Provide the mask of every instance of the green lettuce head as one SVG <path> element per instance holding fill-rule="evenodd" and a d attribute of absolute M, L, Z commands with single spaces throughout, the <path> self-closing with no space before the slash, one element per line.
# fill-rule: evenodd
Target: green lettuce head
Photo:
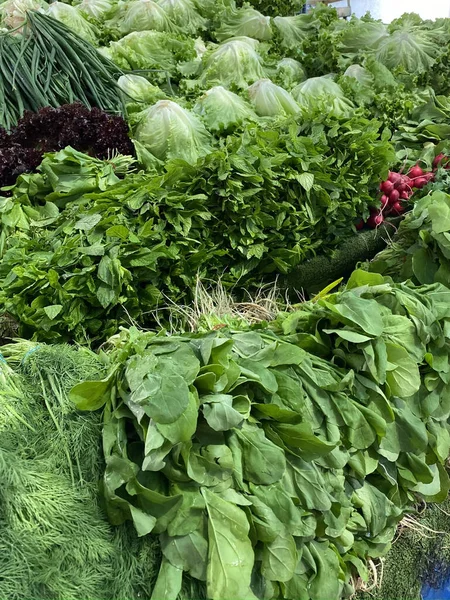
<path fill-rule="evenodd" d="M 97 37 L 95 29 L 83 15 L 78 6 L 75 7 L 61 2 L 54 2 L 49 7 L 47 11 L 48 15 L 64 24 L 85 40 L 95 45 L 97 44 Z"/>
<path fill-rule="evenodd" d="M 357 64 L 349 66 L 344 73 L 344 77 L 349 77 L 357 80 L 360 84 L 368 86 L 372 85 L 373 81 L 373 77 L 369 71 L 363 67 Z"/>
<path fill-rule="evenodd" d="M 163 161 L 174 158 L 182 159 L 191 164 L 195 164 L 199 158 L 208 154 L 211 150 L 212 138 L 196 115 L 169 100 L 161 100 L 141 113 L 140 120 L 135 132 L 135 139 L 139 142 L 158 159 Z"/>
<path fill-rule="evenodd" d="M 273 20 L 273 22 L 278 34 L 278 39 L 282 48 L 293 50 L 298 50 L 308 37 L 311 27 L 309 19 L 305 19 L 305 15 L 298 15 L 294 16 L 285 16 L 287 17 L 276 16 Z"/>
<path fill-rule="evenodd" d="M 278 83 L 282 84 L 284 88 L 290 89 L 294 86 L 306 80 L 307 76 L 306 72 L 300 62 L 292 58 L 286 57 L 279 61 L 276 66 L 276 78 Z"/>
<path fill-rule="evenodd" d="M 192 35 L 196 34 L 199 29 L 204 29 L 207 22 L 205 18 L 200 15 L 192 1 L 193 0 L 157 0 L 158 5 L 162 8 L 172 21 L 183 30 L 184 33 Z"/>
<path fill-rule="evenodd" d="M 250 106 L 239 96 L 221 86 L 215 86 L 198 99 L 193 109 L 193 111 L 201 117 L 208 130 L 217 133 L 229 132 L 240 126 L 245 122 L 257 120 L 257 116 Z"/>
<path fill-rule="evenodd" d="M 122 34 L 139 31 L 155 30 L 161 32 L 168 32 L 177 33 L 179 29 L 160 5 L 152 0 L 133 0 L 126 3 L 126 8 L 124 14 L 118 13 L 113 21 L 119 28 Z"/>
<path fill-rule="evenodd" d="M 115 10 L 115 4 L 114 0 L 82 0 L 78 6 L 79 10 L 84 14 L 85 14 L 92 18 L 101 20 L 102 19 L 108 18 L 112 15 Z"/>
<path fill-rule="evenodd" d="M 300 112 L 300 107 L 288 91 L 275 84 L 269 79 L 261 79 L 248 88 L 248 94 L 251 102 L 255 108 L 257 114 L 262 117 L 266 116 L 270 117 L 281 116 L 291 116 Z"/>
<path fill-rule="evenodd" d="M 205 88 L 215 84 L 222 85 L 227 88 L 232 88 L 245 89 L 251 83 L 266 76 L 263 66 L 261 58 L 257 51 L 259 43 L 255 40 L 247 37 L 241 37 L 239 38 L 233 38 L 224 42 L 210 52 L 204 55 L 202 63 L 203 69 L 198 82 L 201 87 Z"/>
<path fill-rule="evenodd" d="M 325 112 L 332 116 L 339 117 L 350 117 L 355 106 L 346 98 L 342 89 L 330 76 L 323 76 L 308 79 L 295 87 L 291 92 L 292 95 L 301 107 L 305 113 L 313 113 L 317 111 Z"/>
<path fill-rule="evenodd" d="M 244 36 L 262 41 L 270 40 L 272 36 L 272 31 L 270 21 L 270 17 L 263 15 L 258 11 L 248 6 L 247 7 L 238 9 L 232 9 L 222 14 L 220 19 L 221 25 L 215 33 L 216 40 L 223 41 L 231 38 Z"/>
<path fill-rule="evenodd" d="M 125 102 L 138 102 L 149 105 L 153 104 L 157 101 L 166 97 L 164 93 L 159 87 L 152 84 L 142 76 L 129 74 L 121 76 L 118 80 L 118 87 L 126 94 Z"/>

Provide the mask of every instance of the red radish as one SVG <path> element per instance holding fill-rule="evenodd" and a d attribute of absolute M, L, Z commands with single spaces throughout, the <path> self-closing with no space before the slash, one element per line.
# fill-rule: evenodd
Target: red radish
<path fill-rule="evenodd" d="M 362 219 L 356 223 L 355 226 L 357 230 L 361 230 L 364 226 L 364 222 Z"/>
<path fill-rule="evenodd" d="M 389 200 L 388 196 L 384 195 L 382 195 L 380 199 L 381 205 L 383 209 L 389 202 Z"/>
<path fill-rule="evenodd" d="M 400 182 L 402 178 L 401 174 L 393 172 L 390 172 L 389 174 L 388 181 L 392 182 L 394 185 Z"/>
<path fill-rule="evenodd" d="M 421 189 L 426 186 L 428 182 L 426 178 L 424 177 L 419 177 L 414 181 L 413 186 L 414 187 L 418 189 Z"/>
<path fill-rule="evenodd" d="M 441 153 L 437 155 L 433 161 L 433 168 L 437 168 L 440 166 L 446 166 L 448 165 L 449 159 L 445 154 Z"/>
<path fill-rule="evenodd" d="M 394 184 L 390 181 L 386 181 L 382 183 L 381 190 L 382 191 L 386 194 L 389 195 L 392 191 L 394 188 Z"/>
<path fill-rule="evenodd" d="M 413 179 L 423 176 L 424 173 L 420 166 L 416 165 L 413 167 L 412 167 L 408 173 L 408 176 Z"/>
<path fill-rule="evenodd" d="M 427 181 L 428 182 L 434 179 L 434 173 L 430 172 L 424 174 L 424 177 Z"/>
<path fill-rule="evenodd" d="M 383 215 L 380 213 L 372 213 L 366 223 L 369 227 L 374 229 L 376 228 L 383 223 L 384 219 Z"/>
<path fill-rule="evenodd" d="M 389 204 L 392 205 L 399 201 L 400 195 L 399 191 L 394 189 L 390 194 L 389 197 Z"/>
<path fill-rule="evenodd" d="M 397 203 L 393 204 L 391 208 L 393 213 L 397 214 L 398 215 L 402 214 L 404 211 L 404 207 L 399 203 L 401 202 L 395 202 Z"/>
<path fill-rule="evenodd" d="M 404 183 L 402 183 L 396 187 L 397 191 L 401 194 L 407 191 L 409 186 L 408 186 Z"/>
<path fill-rule="evenodd" d="M 403 184 L 410 188 L 411 187 L 413 182 L 412 181 L 409 176 L 403 176 Z"/>
<path fill-rule="evenodd" d="M 408 200 L 410 199 L 410 195 L 409 192 L 405 191 L 403 191 L 402 193 L 401 191 L 400 198 L 402 200 Z"/>

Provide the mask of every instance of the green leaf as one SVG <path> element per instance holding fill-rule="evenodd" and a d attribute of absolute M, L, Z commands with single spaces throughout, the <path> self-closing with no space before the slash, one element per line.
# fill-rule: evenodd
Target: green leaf
<path fill-rule="evenodd" d="M 110 396 L 110 392 L 113 382 L 113 376 L 111 375 L 105 379 L 97 381 L 85 381 L 74 386 L 71 390 L 69 395 L 70 399 L 75 405 L 78 410 L 95 411 L 102 407 L 108 400 Z"/>
<path fill-rule="evenodd" d="M 317 435 L 315 435 L 310 424 L 305 422 L 297 424 L 293 424 L 277 423 L 273 425 L 273 429 L 277 432 L 281 439 L 288 445 L 298 448 L 300 454 L 306 460 L 312 460 L 325 455 L 332 451 L 335 446 L 336 448 L 336 443 L 329 443 L 326 439 L 322 439 Z"/>
<path fill-rule="evenodd" d="M 98 300 L 103 308 L 106 309 L 110 305 L 114 303 L 117 299 L 117 295 L 115 291 L 111 288 L 105 285 L 101 284 L 97 289 L 96 295 Z"/>
<path fill-rule="evenodd" d="M 102 218 L 100 214 L 92 214 L 90 215 L 85 215 L 80 218 L 74 225 L 74 229 L 85 231 L 89 231 L 95 227 L 101 220 Z"/>
<path fill-rule="evenodd" d="M 289 460 L 288 465 L 289 476 L 291 477 L 296 494 L 302 502 L 305 507 L 311 510 L 328 511 L 331 507 L 333 499 L 331 492 L 324 479 L 321 472 L 314 463 L 309 463 L 296 456 L 292 456 Z"/>
<path fill-rule="evenodd" d="M 44 310 L 49 319 L 52 320 L 56 318 L 60 313 L 62 311 L 63 307 L 62 305 L 51 305 L 44 307 Z"/>
<path fill-rule="evenodd" d="M 262 429 L 255 425 L 244 422 L 241 429 L 235 429 L 232 435 L 237 438 L 242 449 L 242 461 L 244 478 L 251 482 L 265 485 L 273 483 L 280 480 L 284 472 L 286 465 L 286 460 L 283 450 L 267 439 Z"/>
<path fill-rule="evenodd" d="M 346 289 L 350 290 L 356 288 L 366 286 L 372 286 L 381 285 L 385 282 L 383 276 L 377 273 L 372 273 L 365 271 L 361 269 L 356 269 L 351 275 L 346 285 Z"/>
<path fill-rule="evenodd" d="M 127 239 L 129 235 L 129 231 L 125 226 L 121 225 L 116 225 L 111 227 L 106 230 L 106 235 L 110 237 L 116 237 L 124 241 L 125 240 Z"/>
<path fill-rule="evenodd" d="M 182 578 L 183 570 L 174 566 L 163 556 L 157 580 L 153 589 L 152 595 L 150 600 L 177 600 L 179 594 L 182 586 Z"/>
<path fill-rule="evenodd" d="M 163 532 L 160 538 L 163 555 L 170 561 L 170 563 L 178 568 L 188 572 L 191 576 L 202 581 L 206 581 L 206 573 L 208 561 L 208 542 L 200 531 L 196 530 L 183 536 L 170 536 Z"/>
<path fill-rule="evenodd" d="M 323 332 L 329 334 L 335 334 L 347 341 L 357 344 L 366 342 L 371 340 L 372 338 L 368 336 L 359 333 L 348 329 L 324 329 Z"/>
<path fill-rule="evenodd" d="M 208 538 L 209 544 L 207 574 L 207 596 L 213 600 L 229 600 L 233 599 L 246 600 L 254 597 L 250 590 L 250 584 L 254 561 L 254 555 L 249 536 L 249 524 L 243 510 L 233 504 L 222 499 L 213 492 L 205 488 L 200 488 L 205 501 L 208 515 Z"/>
<path fill-rule="evenodd" d="M 362 330 L 370 336 L 379 337 L 383 331 L 383 323 L 379 306 L 376 301 L 362 298 L 357 296 L 351 292 L 345 292 L 339 296 L 340 303 L 332 304 L 326 301 L 322 301 L 326 307 L 346 324 L 351 324 Z"/>
<path fill-rule="evenodd" d="M 412 265 L 415 276 L 421 284 L 430 284 L 434 282 L 434 278 L 438 268 L 438 264 L 436 264 L 433 253 L 425 248 L 420 248 L 412 255 Z"/>
<path fill-rule="evenodd" d="M 272 581 L 277 581 L 286 582 L 290 580 L 294 574 L 298 558 L 296 546 L 294 539 L 289 533 L 282 532 L 271 542 L 264 545 L 262 556 L 262 564 L 261 569 L 263 576 Z"/>
<path fill-rule="evenodd" d="M 362 487 L 355 490 L 353 497 L 353 502 L 355 506 L 360 507 L 367 525 L 372 536 L 375 536 L 382 532 L 388 523 L 395 523 L 401 512 L 401 508 L 397 506 L 381 491 L 376 487 L 365 481 Z"/>
<path fill-rule="evenodd" d="M 421 383 L 419 368 L 415 360 L 410 356 L 405 348 L 395 344 L 387 343 L 386 346 L 388 362 L 394 367 L 386 373 L 386 382 L 389 386 L 392 395 L 402 398 L 406 398 L 412 395 L 419 390 Z"/>
<path fill-rule="evenodd" d="M 164 376 L 164 377 L 156 373 L 149 375 L 144 379 L 139 387 L 132 393 L 130 398 L 132 402 L 142 407 L 146 414 L 152 418 L 158 423 L 165 424 L 174 423 L 184 412 L 189 404 L 190 396 L 189 389 L 184 378 L 180 375 L 172 374 Z"/>
<path fill-rule="evenodd" d="M 146 513 L 130 504 L 130 510 L 134 525 L 137 533 L 139 537 L 145 536 L 151 532 L 154 528 L 157 519 L 153 516 Z"/>
<path fill-rule="evenodd" d="M 233 396 L 224 394 L 216 394 L 218 395 L 206 396 L 202 398 L 204 416 L 210 427 L 216 431 L 225 431 L 237 426 L 242 422 L 244 418 L 241 413 L 233 408 Z"/>
<path fill-rule="evenodd" d="M 342 585 L 338 577 L 330 577 L 331 573 L 337 574 L 339 571 L 339 559 L 337 553 L 325 542 L 312 541 L 309 544 L 310 553 L 315 562 L 316 573 L 310 582 L 308 588 L 311 600 L 329 600 L 340 597 L 340 592 Z"/>
<path fill-rule="evenodd" d="M 298 178 L 300 185 L 308 192 L 311 190 L 314 184 L 314 175 L 310 173 L 304 172 L 299 175 Z"/>
<path fill-rule="evenodd" d="M 173 422 L 168 424 L 160 423 L 156 424 L 157 428 L 161 434 L 173 444 L 189 441 L 196 431 L 197 425 L 198 411 L 196 398 L 193 393 L 189 393 L 189 401 L 187 406 L 183 413 Z"/>
<path fill-rule="evenodd" d="M 431 202 L 428 208 L 428 214 L 432 224 L 432 231 L 435 233 L 442 233 L 450 230 L 450 199 L 447 194 L 440 191 L 433 193 Z"/>

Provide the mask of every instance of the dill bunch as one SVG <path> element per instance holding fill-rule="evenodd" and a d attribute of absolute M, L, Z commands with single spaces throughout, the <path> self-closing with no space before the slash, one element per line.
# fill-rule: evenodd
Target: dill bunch
<path fill-rule="evenodd" d="M 85 349 L 67 346 L 46 346 L 24 341 L 1 347 L 8 364 L 0 353 L 0 514 L 0 600 L 137 600 L 150 597 L 159 568 L 161 555 L 158 539 L 154 536 L 138 538 L 131 523 L 114 529 L 108 522 L 98 501 L 97 484 L 103 465 L 101 446 L 101 416 L 95 413 L 78 413 L 68 398 L 68 390 L 84 377 L 94 379 L 102 376 L 103 368 L 96 355 Z"/>
<path fill-rule="evenodd" d="M 77 411 L 68 396 L 69 389 L 84 378 L 97 379 L 102 378 L 103 368 L 97 356 L 88 349 L 65 345 L 42 345 L 23 340 L 2 347 L 2 353 L 21 376 L 22 385 L 29 404 L 33 404 L 33 418 L 27 421 L 33 426 L 34 434 L 28 433 L 29 447 L 29 455 L 46 459 L 52 463 L 52 473 L 68 473 L 73 482 L 96 482 L 100 477 L 103 466 L 101 451 L 101 413 L 81 413 Z"/>

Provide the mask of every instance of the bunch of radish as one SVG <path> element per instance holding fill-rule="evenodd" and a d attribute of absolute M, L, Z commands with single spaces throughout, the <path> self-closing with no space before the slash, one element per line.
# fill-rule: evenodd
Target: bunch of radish
<path fill-rule="evenodd" d="M 415 165 L 410 169 L 406 175 L 399 172 L 390 172 L 387 180 L 380 183 L 380 189 L 381 195 L 379 208 L 371 208 L 371 213 L 365 224 L 362 220 L 356 225 L 357 229 L 361 229 L 365 225 L 374 229 L 381 225 L 387 216 L 397 216 L 402 215 L 406 208 L 406 204 L 411 198 L 415 190 L 424 188 L 434 177 L 434 172 L 425 172 L 419 165 Z M 435 171 L 445 159 L 448 163 L 450 169 L 450 160 L 442 154 L 435 158 L 433 165 Z"/>

